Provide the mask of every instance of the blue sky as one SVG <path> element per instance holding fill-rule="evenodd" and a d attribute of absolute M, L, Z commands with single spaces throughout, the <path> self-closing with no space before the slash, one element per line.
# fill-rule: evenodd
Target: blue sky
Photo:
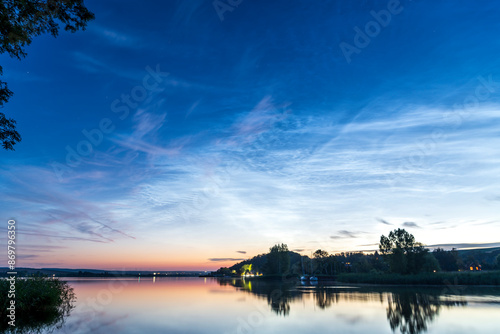
<path fill-rule="evenodd" d="M 375 249 L 381 235 L 403 226 L 425 244 L 499 243 L 500 224 L 500 136 L 500 38 L 499 5 L 493 1 L 474 3 L 467 1 L 331 1 L 318 4 L 305 1 L 231 1 L 238 6 L 218 13 L 212 1 L 197 1 L 85 1 L 96 17 L 84 32 L 37 37 L 27 49 L 28 56 L 20 62 L 2 54 L 3 78 L 15 94 L 1 111 L 17 120 L 23 139 L 14 152 L 0 151 L 1 211 L 5 221 L 13 217 L 17 221 L 21 265 L 40 267 L 71 267 L 169 269 L 212 269 L 265 251 L 276 242 L 283 242 L 307 255 L 320 247 L 330 252 Z M 346 57 L 342 44 L 358 49 Z"/>

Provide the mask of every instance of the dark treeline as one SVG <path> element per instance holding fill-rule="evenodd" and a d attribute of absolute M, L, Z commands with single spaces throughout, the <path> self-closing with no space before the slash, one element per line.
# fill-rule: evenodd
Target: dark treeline
<path fill-rule="evenodd" d="M 53 269 L 48 268 L 46 269 L 20 268 L 17 271 L 17 277 L 45 276 L 52 277 L 94 277 L 109 278 L 132 277 L 137 278 L 138 276 L 143 277 L 157 277 L 161 276 L 176 277 L 198 277 L 204 272 L 198 271 L 163 271 L 159 272 L 147 271 L 115 271 L 93 270 Z M 9 277 L 9 268 L 0 268 L 0 277 Z"/>
<path fill-rule="evenodd" d="M 403 229 L 396 229 L 386 236 L 382 235 L 380 239 L 379 250 L 369 254 L 361 252 L 346 252 L 335 254 L 330 254 L 324 250 L 318 249 L 309 257 L 288 250 L 287 245 L 282 244 L 271 247 L 269 253 L 259 255 L 251 259 L 240 262 L 228 268 L 222 268 L 211 274 L 215 276 L 239 276 L 243 275 L 288 276 L 312 275 L 319 276 L 336 276 L 340 274 L 349 273 L 393 274 L 402 275 L 442 272 L 495 270 L 500 268 L 500 248 L 482 250 L 480 249 L 459 251 L 455 249 L 449 250 L 438 248 L 431 251 L 415 240 L 414 236 Z"/>

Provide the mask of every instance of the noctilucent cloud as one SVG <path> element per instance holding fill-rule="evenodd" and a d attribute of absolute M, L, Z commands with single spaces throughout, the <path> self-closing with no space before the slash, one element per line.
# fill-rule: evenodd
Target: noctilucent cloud
<path fill-rule="evenodd" d="M 332 252 L 376 249 L 381 235 L 401 226 L 426 245 L 464 246 L 499 245 L 500 225 L 500 5 L 495 1 L 359 1 L 262 1 L 258 0 L 148 1 L 86 1 L 86 6 L 97 15 L 84 32 L 61 33 L 59 37 L 40 36 L 27 48 L 28 56 L 20 62 L 2 54 L 3 78 L 15 94 L 1 111 L 16 120 L 23 139 L 14 152 L 1 150 L 1 210 L 4 222 L 0 230 L 7 235 L 7 219 L 17 220 L 18 267 L 46 267 L 167 270 L 215 269 L 267 251 L 273 244 L 282 242 L 306 255 L 319 248 Z"/>

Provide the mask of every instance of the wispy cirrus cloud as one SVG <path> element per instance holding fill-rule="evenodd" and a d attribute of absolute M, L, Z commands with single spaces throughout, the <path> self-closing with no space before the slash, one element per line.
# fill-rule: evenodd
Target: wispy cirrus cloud
<path fill-rule="evenodd" d="M 285 225 L 294 227 L 295 232 L 281 233 L 284 238 L 302 243 L 298 235 L 304 234 L 313 238 L 331 233 L 331 217 L 335 217 L 335 226 L 339 232 L 328 239 L 340 242 L 330 247 L 348 247 L 349 240 L 356 239 L 359 245 L 369 244 L 387 231 L 382 226 L 398 225 L 418 220 L 421 232 L 426 230 L 433 221 L 441 219 L 446 222 L 443 227 L 457 226 L 456 233 L 470 225 L 452 222 L 449 211 L 433 210 L 428 218 L 417 207 L 429 207 L 428 202 L 440 198 L 444 207 L 454 207 L 454 201 L 471 194 L 497 193 L 493 183 L 478 185 L 472 168 L 458 184 L 453 176 L 453 182 L 445 182 L 451 166 L 456 169 L 450 175 L 462 173 L 463 164 L 452 164 L 462 157 L 453 135 L 438 143 L 428 156 L 439 156 L 440 161 L 433 170 L 416 166 L 401 179 L 398 186 L 388 185 L 384 179 L 394 165 L 404 158 L 403 152 L 408 145 L 406 135 L 374 146 L 361 137 L 351 137 L 348 133 L 338 134 L 334 142 L 325 140 L 331 122 L 304 120 L 298 115 L 278 111 L 268 98 L 264 98 L 248 111 L 219 126 L 219 140 L 197 141 L 195 146 L 178 145 L 172 152 L 170 144 L 178 138 L 164 137 L 165 125 L 173 125 L 163 110 L 141 109 L 131 118 L 132 126 L 130 133 L 121 131 L 113 140 L 114 147 L 100 147 L 78 172 L 64 184 L 53 183 L 49 171 L 39 168 L 25 172 L 31 175 L 29 182 L 21 178 L 15 182 L 18 193 L 8 191 L 5 195 L 35 218 L 33 226 L 62 226 L 52 238 L 66 240 L 70 237 L 102 242 L 117 242 L 137 235 L 130 221 L 139 221 L 150 230 L 165 230 L 177 238 L 201 225 L 235 229 L 230 235 L 237 239 L 240 233 L 272 242 L 276 240 L 273 236 Z M 471 144 L 494 148 L 495 140 L 484 141 L 485 131 L 468 138 Z M 475 158 L 490 167 L 481 171 L 493 175 L 498 169 L 494 159 Z M 197 213 L 188 225 L 184 219 L 182 205 Z M 219 187 L 214 196 L 199 197 L 210 184 Z M 242 158 L 237 172 L 228 167 L 236 155 Z M 383 216 L 378 227 L 367 220 L 369 216 Z M 315 234 L 303 228 L 306 221 L 315 225 Z M 128 166 L 118 173 L 112 171 L 117 164 Z M 204 152 L 194 159 L 190 154 L 199 150 Z M 484 121 L 479 127 L 489 129 L 492 125 Z M 42 227 L 41 233 L 44 237 L 52 234 Z M 417 202 L 414 206 L 405 204 L 407 199 Z M 197 137 L 199 132 L 190 132 L 187 137 Z M 450 197 L 443 202 L 442 193 Z M 383 209 L 387 203 L 391 203 L 390 209 Z M 348 228 L 353 223 L 357 230 Z M 156 238 L 146 232 L 147 238 Z M 363 148 L 357 151 L 353 145 Z"/>
<path fill-rule="evenodd" d="M 380 218 L 376 218 L 376 220 L 385 225 L 394 225 L 390 223 L 385 220 Z"/>
<path fill-rule="evenodd" d="M 54 237 L 71 238 L 78 238 L 84 240 L 98 240 L 110 242 L 117 236 L 134 238 L 120 230 L 118 224 L 106 210 L 107 205 L 102 205 L 97 201 L 86 199 L 81 190 L 76 194 L 72 187 L 57 182 L 56 177 L 49 169 L 34 167 L 16 166 L 15 178 L 12 171 L 4 170 L 0 173 L 0 177 L 9 184 L 11 190 L 4 193 L 4 200 L 11 203 L 17 203 L 13 206 L 20 208 L 26 217 L 32 217 L 36 219 L 32 223 L 28 223 L 20 233 L 30 233 Z M 54 233 L 50 233 L 51 227 L 55 225 L 62 227 Z M 69 234 L 77 232 L 70 236 L 64 236 L 65 232 Z"/>
<path fill-rule="evenodd" d="M 413 222 L 405 222 L 401 225 L 408 228 L 420 228 L 420 227 L 417 223 Z"/>
<path fill-rule="evenodd" d="M 121 47 L 125 47 L 136 48 L 140 45 L 138 40 L 135 36 L 128 34 L 124 32 L 121 32 L 115 29 L 107 27 L 94 23 L 89 26 L 89 31 L 106 41 L 106 44 L 111 44 L 115 46 Z"/>
<path fill-rule="evenodd" d="M 491 243 L 458 243 L 442 244 L 438 244 L 426 245 L 426 248 L 441 248 L 450 249 L 455 248 L 460 250 L 469 249 L 489 248 L 496 247 L 500 247 L 500 242 L 493 242 Z"/>
<path fill-rule="evenodd" d="M 357 238 L 363 232 L 358 232 L 343 230 L 339 231 L 338 230 L 338 234 L 333 236 L 330 236 L 331 239 L 335 239 L 350 238 Z"/>

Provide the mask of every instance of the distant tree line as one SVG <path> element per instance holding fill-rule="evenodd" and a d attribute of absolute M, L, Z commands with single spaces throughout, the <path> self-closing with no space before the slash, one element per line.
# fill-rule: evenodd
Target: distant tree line
<path fill-rule="evenodd" d="M 224 267 L 214 272 L 212 276 L 238 276 L 246 274 L 261 274 L 273 276 L 282 275 L 300 275 L 333 276 L 345 273 L 390 273 L 403 275 L 436 272 L 472 271 L 500 269 L 500 248 L 485 250 L 480 249 L 459 251 L 454 249 L 448 251 L 440 248 L 431 251 L 415 240 L 414 236 L 403 229 L 395 229 L 386 236 L 382 235 L 380 239 L 379 250 L 369 254 L 361 252 L 344 252 L 336 254 L 329 254 L 326 250 L 317 249 L 310 258 L 289 250 L 287 244 L 279 244 L 270 248 L 269 253 L 259 255 L 251 259 L 240 262 L 228 268 Z"/>

